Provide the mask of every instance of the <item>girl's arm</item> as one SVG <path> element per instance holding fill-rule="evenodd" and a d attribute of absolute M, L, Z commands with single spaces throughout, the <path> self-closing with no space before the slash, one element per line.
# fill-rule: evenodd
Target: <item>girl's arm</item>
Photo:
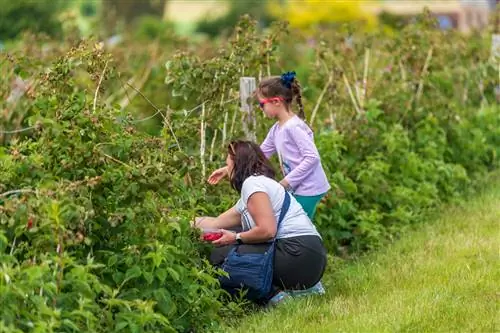
<path fill-rule="evenodd" d="M 270 159 L 275 152 L 276 154 L 276 147 L 274 141 L 274 136 L 275 128 L 275 124 L 270 130 L 267 135 L 260 147 L 267 159 Z"/>
<path fill-rule="evenodd" d="M 319 153 L 315 145 L 312 137 L 303 129 L 299 127 L 294 127 L 287 130 L 287 134 L 295 143 L 302 158 L 302 160 L 297 167 L 292 170 L 281 182 L 285 187 L 289 184 L 292 188 L 296 188 L 309 174 L 313 172 L 315 168 L 320 162 L 320 158 Z"/>

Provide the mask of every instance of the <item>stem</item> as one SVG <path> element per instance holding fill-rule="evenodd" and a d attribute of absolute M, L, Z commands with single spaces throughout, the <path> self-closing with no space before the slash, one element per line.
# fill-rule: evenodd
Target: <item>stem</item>
<path fill-rule="evenodd" d="M 205 140 L 206 142 L 205 133 L 205 127 L 206 129 L 205 120 L 205 114 L 206 112 L 205 103 L 203 103 L 202 106 L 201 124 L 200 127 L 200 159 L 202 171 L 202 185 L 205 181 L 206 172 L 205 157 Z"/>
<path fill-rule="evenodd" d="M 213 156 L 214 148 L 218 132 L 218 131 L 216 128 L 212 139 L 210 151 L 209 160 L 211 163 L 213 160 Z"/>
<path fill-rule="evenodd" d="M 154 43 L 153 48 L 152 57 L 143 75 L 137 84 L 138 87 L 141 88 L 145 85 L 148 80 L 152 70 L 154 66 L 157 62 L 158 44 L 159 43 Z M 138 89 L 134 89 L 136 93 L 129 95 L 131 96 L 128 95 L 126 89 L 125 90 L 126 96 L 121 100 L 119 104 L 122 111 L 130 104 L 132 100 L 139 91 Z M 132 86 L 129 81 L 126 84 L 131 87 L 133 87 Z M 134 81 L 131 82 L 134 83 Z"/>
<path fill-rule="evenodd" d="M 132 169 L 134 168 L 129 165 L 109 155 L 105 153 L 101 152 L 103 155 L 104 156 L 114 161 L 115 162 L 120 164 L 130 169 Z"/>
<path fill-rule="evenodd" d="M 35 191 L 31 189 L 20 189 L 16 190 L 13 190 L 5 192 L 0 194 L 0 198 L 2 197 L 6 197 L 13 194 L 24 193 L 35 193 Z"/>
<path fill-rule="evenodd" d="M 361 114 L 361 111 L 358 106 L 356 102 L 355 96 L 354 96 L 348 80 L 345 74 L 343 72 L 343 79 L 347 88 L 352 102 L 354 106 L 357 113 L 360 114 Z"/>
<path fill-rule="evenodd" d="M 15 130 L 7 131 L 0 131 L 0 134 L 12 134 L 24 132 L 29 130 L 34 129 L 37 127 L 35 126 L 31 126 L 29 127 Z"/>
<path fill-rule="evenodd" d="M 327 82 L 320 94 L 317 101 L 312 113 L 310 121 L 310 125 L 313 126 L 313 125 L 317 112 L 326 92 L 331 84 L 333 80 L 333 73 L 331 73 Z"/>
<path fill-rule="evenodd" d="M 229 111 L 227 108 L 224 115 L 223 131 L 222 134 L 222 143 L 221 141 L 222 147 L 224 147 L 226 140 L 227 126 Z"/>
<path fill-rule="evenodd" d="M 407 78 L 406 71 L 402 62 L 401 59 L 399 59 L 398 64 L 400 68 L 402 80 L 403 80 L 403 85 L 405 85 L 407 81 Z"/>
<path fill-rule="evenodd" d="M 162 115 L 164 122 L 164 126 L 166 125 L 169 129 L 175 141 L 179 151 L 182 152 L 182 147 L 181 149 L 180 143 L 178 140 L 177 136 L 176 136 L 173 128 L 169 120 L 168 121 L 168 116 L 163 114 L 164 113 L 159 113 Z"/>
<path fill-rule="evenodd" d="M 417 103 L 420 99 L 423 92 L 424 80 L 425 77 L 427 73 L 428 67 L 432 58 L 433 51 L 433 47 L 431 47 L 428 52 L 422 71 L 422 74 L 421 74 L 418 88 L 416 98 Z"/>
<path fill-rule="evenodd" d="M 228 114 L 227 109 L 224 115 L 224 121 L 222 133 L 222 144 L 223 146 L 226 138 L 227 124 L 227 120 Z M 223 93 L 221 94 L 220 107 L 222 109 L 223 109 L 224 103 L 224 93 L 226 85 L 226 83 L 224 83 L 222 89 Z"/>
<path fill-rule="evenodd" d="M 370 49 L 366 49 L 365 52 L 364 72 L 363 77 L 363 90 L 361 102 L 361 108 L 364 108 L 364 103 L 366 99 L 367 95 L 367 82 L 369 63 L 370 53 Z"/>
<path fill-rule="evenodd" d="M 149 119 L 155 116 L 160 113 L 164 121 L 164 124 L 166 124 L 170 131 L 176 143 L 179 150 L 180 151 L 182 151 L 180 144 L 173 129 L 173 128 L 168 120 L 168 119 L 163 113 L 161 109 L 160 109 L 148 98 L 138 89 L 127 83 L 130 87 L 138 93 L 157 111 L 154 115 L 150 116 Z M 143 121 L 147 119 L 149 118 L 139 120 L 139 121 Z"/>
<path fill-rule="evenodd" d="M 98 94 L 101 84 L 105 75 L 105 72 L 107 68 L 108 64 L 108 59 L 105 64 L 104 68 L 100 76 L 99 81 L 97 87 L 95 91 L 93 105 L 93 111 L 95 114 Z"/>
<path fill-rule="evenodd" d="M 330 108 L 330 116 L 329 114 L 330 118 L 331 126 L 332 130 L 335 130 L 336 128 L 336 123 L 335 125 L 336 119 L 336 117 L 333 112 L 333 108 Z"/>
<path fill-rule="evenodd" d="M 12 257 L 13 253 L 13 252 L 15 248 L 16 244 L 16 239 L 17 241 L 16 235 L 13 240 L 12 246 L 11 247 L 10 254 Z"/>
<path fill-rule="evenodd" d="M 236 110 L 234 113 L 233 111 L 233 115 L 230 131 L 230 135 L 232 138 L 234 131 L 235 123 L 237 114 Z"/>

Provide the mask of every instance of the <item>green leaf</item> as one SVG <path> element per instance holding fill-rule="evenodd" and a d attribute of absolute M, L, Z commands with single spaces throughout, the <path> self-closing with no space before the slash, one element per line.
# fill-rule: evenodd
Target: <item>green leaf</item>
<path fill-rule="evenodd" d="M 115 332 L 121 331 L 122 330 L 128 326 L 128 322 L 124 321 L 122 321 L 118 323 L 115 327 Z"/>
<path fill-rule="evenodd" d="M 112 267 L 113 266 L 117 263 L 117 256 L 114 255 L 112 256 L 108 259 L 108 267 Z"/>
<path fill-rule="evenodd" d="M 140 277 L 142 274 L 141 270 L 139 266 L 133 266 L 133 267 L 127 270 L 125 277 L 126 280 L 128 280 Z"/>
<path fill-rule="evenodd" d="M 149 272 L 144 272 L 143 275 L 148 284 L 151 284 L 153 282 L 154 278 L 154 277 L 153 273 Z"/>
<path fill-rule="evenodd" d="M 179 273 L 172 268 L 170 267 L 168 267 L 167 270 L 168 271 L 170 276 L 176 281 L 180 281 L 180 277 Z"/>
<path fill-rule="evenodd" d="M 155 273 L 156 273 L 156 276 L 161 283 L 165 282 L 167 275 L 167 271 L 164 269 L 157 269 Z"/>

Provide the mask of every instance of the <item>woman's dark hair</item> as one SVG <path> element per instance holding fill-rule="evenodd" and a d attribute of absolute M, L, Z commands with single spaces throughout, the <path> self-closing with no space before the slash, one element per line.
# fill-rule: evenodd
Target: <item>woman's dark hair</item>
<path fill-rule="evenodd" d="M 234 163 L 234 167 L 230 176 L 230 181 L 232 188 L 241 193 L 243 183 L 248 177 L 256 175 L 262 175 L 274 179 L 275 177 L 275 172 L 272 166 L 258 145 L 250 141 L 237 140 L 230 143 L 228 147 L 228 152 Z"/>
<path fill-rule="evenodd" d="M 284 81 L 284 77 L 287 73 L 281 76 L 274 76 L 266 78 L 261 81 L 258 86 L 258 91 L 264 98 L 281 97 L 284 99 L 287 106 L 290 110 L 292 103 L 294 99 L 298 106 L 299 110 L 298 115 L 301 119 L 305 119 L 304 107 L 302 101 L 301 87 L 298 81 L 295 77 L 295 73 L 293 71 L 293 76 L 287 77 Z"/>

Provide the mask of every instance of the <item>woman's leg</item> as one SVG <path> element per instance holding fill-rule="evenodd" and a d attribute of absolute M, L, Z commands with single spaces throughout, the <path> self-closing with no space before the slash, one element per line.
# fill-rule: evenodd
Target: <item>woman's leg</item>
<path fill-rule="evenodd" d="M 225 245 L 227 246 L 216 247 L 211 251 L 209 261 L 212 265 L 216 266 L 220 266 L 228 255 L 230 251 L 237 245 Z M 257 253 L 261 254 L 266 252 L 269 248 L 270 244 L 268 243 L 261 244 L 246 244 L 238 245 L 237 252 L 242 254 L 253 253 Z"/>
<path fill-rule="evenodd" d="M 301 205 L 308 216 L 311 220 L 312 221 L 314 217 L 317 205 L 325 195 L 327 193 L 315 196 L 307 196 L 293 195 L 296 199 Z"/>
<path fill-rule="evenodd" d="M 316 236 L 301 236 L 281 239 L 276 242 L 275 261 L 273 282 L 277 287 L 285 290 L 294 289 L 306 289 L 311 287 L 320 281 L 325 270 L 327 261 L 326 251 L 320 238 Z"/>

